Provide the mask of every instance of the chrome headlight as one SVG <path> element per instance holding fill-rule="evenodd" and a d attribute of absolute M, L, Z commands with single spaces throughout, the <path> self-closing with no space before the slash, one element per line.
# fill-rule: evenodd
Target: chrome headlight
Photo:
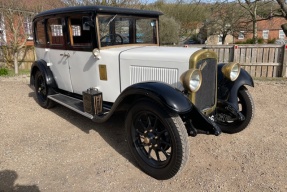
<path fill-rule="evenodd" d="M 231 81 L 235 81 L 238 77 L 240 73 L 240 64 L 238 63 L 233 62 L 231 63 L 225 64 L 222 68 L 222 72 L 226 78 L 230 79 Z"/>
<path fill-rule="evenodd" d="M 184 88 L 192 92 L 195 92 L 200 88 L 202 80 L 202 75 L 200 70 L 196 69 L 190 69 L 181 75 L 180 79 Z"/>

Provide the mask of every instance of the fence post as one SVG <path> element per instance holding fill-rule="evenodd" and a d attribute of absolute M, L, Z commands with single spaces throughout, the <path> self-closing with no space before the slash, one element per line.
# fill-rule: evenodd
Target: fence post
<path fill-rule="evenodd" d="M 284 48 L 283 53 L 282 68 L 282 77 L 287 77 L 286 71 L 287 72 L 286 70 L 287 66 L 287 44 L 285 44 L 283 48 Z"/>
<path fill-rule="evenodd" d="M 239 57 L 240 59 L 239 54 L 240 53 L 239 46 L 238 45 L 234 45 L 233 48 L 233 55 L 234 53 L 233 58 L 233 62 L 239 62 Z"/>

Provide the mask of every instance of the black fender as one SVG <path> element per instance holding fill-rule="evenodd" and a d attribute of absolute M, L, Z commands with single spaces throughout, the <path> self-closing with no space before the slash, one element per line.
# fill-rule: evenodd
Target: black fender
<path fill-rule="evenodd" d="M 181 116 L 182 120 L 186 122 L 186 126 L 188 133 L 192 135 L 191 132 L 194 131 L 194 137 L 201 129 L 205 133 L 219 135 L 221 132 L 220 128 L 207 117 L 201 113 L 183 93 L 167 84 L 160 82 L 141 82 L 143 83 L 138 83 L 130 86 L 124 90 L 116 101 L 117 102 L 130 102 L 131 106 L 135 104 L 140 99 L 147 98 L 158 103 L 163 106 L 174 112 L 175 112 Z"/>
<path fill-rule="evenodd" d="M 122 102 L 125 98 L 126 102 L 128 97 L 129 102 L 137 97 L 139 98 L 143 97 L 151 99 L 173 111 L 180 114 L 189 112 L 193 108 L 193 104 L 190 101 L 183 93 L 167 84 L 160 82 L 142 82 L 140 83 L 134 84 L 128 87 L 124 90 L 116 101 L 121 100 Z"/>
<path fill-rule="evenodd" d="M 119 109 L 121 105 L 128 104 L 127 110 L 134 105 L 141 99 L 149 99 L 165 107 L 169 110 L 174 112 L 180 115 L 183 121 L 187 122 L 186 127 L 188 132 L 195 131 L 194 137 L 197 133 L 196 129 L 204 130 L 204 133 L 211 133 L 217 135 L 219 135 L 221 132 L 220 128 L 214 123 L 200 112 L 182 92 L 174 88 L 167 84 L 160 82 L 141 82 L 130 86 L 125 89 L 116 100 L 112 107 L 110 111 L 107 115 L 102 117 L 94 116 L 93 121 L 98 122 L 104 122 L 111 117 L 114 112 Z"/>
<path fill-rule="evenodd" d="M 254 87 L 254 83 L 252 78 L 249 73 L 245 70 L 241 68 L 240 73 L 238 77 L 235 81 L 230 81 L 229 79 L 225 78 L 221 70 L 224 64 L 219 64 L 218 67 L 218 99 L 224 100 L 230 103 L 234 108 L 238 110 L 238 97 L 237 99 L 238 90 L 239 90 L 241 86 L 246 85 Z"/>
<path fill-rule="evenodd" d="M 178 90 L 175 89 L 169 85 L 161 82 L 142 82 L 140 83 L 134 84 L 128 87 L 121 93 L 113 104 L 108 114 L 104 116 L 100 116 L 94 115 L 93 121 L 98 123 L 102 123 L 106 121 L 113 115 L 115 111 L 120 110 L 124 107 L 124 110 L 128 110 L 131 106 L 136 105 L 136 102 L 142 99 L 149 99 L 158 103 L 163 106 L 167 107 L 170 110 L 179 114 L 185 114 L 191 112 L 194 106 L 185 95 Z"/>
<path fill-rule="evenodd" d="M 52 72 L 47 64 L 44 60 L 38 60 L 34 62 L 31 67 L 30 78 L 30 85 L 33 86 L 34 84 L 34 79 L 35 75 L 38 70 L 42 72 L 45 76 L 46 82 L 48 86 L 53 88 L 57 88 L 57 84 L 55 80 Z"/>

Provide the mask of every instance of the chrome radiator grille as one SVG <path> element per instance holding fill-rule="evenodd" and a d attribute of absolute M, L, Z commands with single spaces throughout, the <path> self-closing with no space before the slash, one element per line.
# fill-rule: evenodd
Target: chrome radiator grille
<path fill-rule="evenodd" d="M 164 82 L 173 86 L 173 87 L 177 87 L 177 84 L 179 80 L 178 73 L 178 69 L 168 68 L 147 67 L 143 66 L 130 66 L 130 84 L 133 84 L 145 81 L 159 81 Z"/>
<path fill-rule="evenodd" d="M 213 59 L 207 59 L 201 60 L 197 62 L 196 67 L 197 69 L 202 68 L 201 73 L 202 71 L 202 83 L 200 89 L 196 92 L 194 100 L 194 104 L 199 108 L 197 109 L 203 110 L 208 109 L 214 106 L 216 101 L 217 85 L 217 63 L 216 59 L 211 58 Z"/>

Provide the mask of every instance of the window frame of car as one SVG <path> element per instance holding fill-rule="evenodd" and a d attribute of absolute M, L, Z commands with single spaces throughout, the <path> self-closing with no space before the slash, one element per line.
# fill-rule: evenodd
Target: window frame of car
<path fill-rule="evenodd" d="M 71 14 L 59 14 L 43 17 L 38 18 L 33 21 L 33 28 L 34 32 L 35 46 L 41 48 L 47 48 L 63 50 L 87 51 L 91 51 L 95 48 L 97 48 L 96 39 L 97 39 L 95 25 L 93 26 L 95 27 L 90 26 L 90 32 L 91 38 L 90 36 L 91 44 L 89 45 L 74 45 L 71 41 L 73 31 L 72 30 L 71 24 L 70 22 L 71 18 L 82 17 L 92 18 L 93 17 L 91 12 L 77 12 L 79 13 Z M 48 28 L 50 28 L 49 21 L 54 20 L 56 19 L 61 19 L 62 32 L 63 36 L 63 44 L 53 44 L 52 41 L 53 35 L 49 33 L 54 33 Z M 38 40 L 39 40 L 38 33 L 39 33 L 38 28 L 37 28 L 39 24 L 43 24 L 44 25 L 45 41 L 44 43 L 39 43 Z"/>
<path fill-rule="evenodd" d="M 96 27 L 94 19 L 95 18 L 94 13 L 90 12 L 78 12 L 74 14 L 67 14 L 65 18 L 66 19 L 67 27 L 67 48 L 68 50 L 83 51 L 91 51 L 95 48 L 98 48 L 97 42 Z M 92 23 L 93 21 L 93 27 L 91 24 L 89 27 L 90 29 L 86 31 L 89 31 L 90 31 L 90 38 L 91 42 L 90 44 L 84 43 L 77 44 L 77 45 L 72 42 L 73 37 L 72 32 L 73 34 L 72 26 L 70 22 L 71 20 L 71 18 L 75 18 L 77 17 L 81 17 L 82 19 L 82 25 L 81 32 L 85 32 L 84 28 L 83 30 L 85 23 L 83 23 L 83 18 L 88 18 Z"/>
<path fill-rule="evenodd" d="M 138 45 L 145 46 L 159 46 L 159 16 L 151 16 L 133 15 L 124 14 L 106 13 L 98 13 L 96 16 L 96 24 L 97 32 L 96 30 L 97 38 L 97 43 L 99 48 L 102 49 L 106 49 L 114 47 L 129 46 L 140 46 Z M 154 19 L 155 21 L 155 33 L 156 43 L 136 43 L 118 44 L 112 45 L 102 46 L 101 41 L 100 24 L 99 18 L 102 17 L 107 17 L 105 16 L 110 16 L 111 18 L 116 17 L 129 18 L 135 18 L 150 19 Z M 129 30 L 132 30 L 132 35 L 133 35 L 135 39 L 134 41 L 136 41 L 136 29 L 137 28 L 129 29 Z M 135 27 L 135 22 L 133 27 Z M 130 31 L 128 32 L 131 33 Z"/>
<path fill-rule="evenodd" d="M 124 8 L 119 8 L 100 6 L 89 6 L 85 7 L 76 7 L 62 8 L 54 10 L 43 12 L 36 16 L 33 20 L 33 30 L 36 31 L 33 35 L 34 39 L 35 47 L 43 48 L 47 48 L 67 50 L 92 51 L 94 48 L 103 49 L 115 47 L 115 45 L 103 47 L 101 47 L 100 37 L 98 27 L 98 15 L 102 15 L 104 14 L 111 15 L 115 15 L 115 14 L 127 17 L 135 17 L 150 18 L 155 19 L 156 23 L 156 43 L 138 44 L 140 43 L 130 44 L 123 44 L 126 46 L 135 45 L 150 46 L 158 46 L 160 42 L 159 41 L 159 16 L 163 14 L 161 12 L 153 11 L 136 10 Z M 89 15 L 94 25 L 94 29 L 92 33 L 92 46 L 76 46 L 72 45 L 71 38 L 71 30 L 69 26 L 69 18 L 76 14 L 77 15 Z M 64 43 L 60 45 L 51 44 L 51 38 L 48 33 L 48 21 L 53 18 L 61 18 L 62 20 L 63 41 Z M 40 21 L 44 25 L 46 42 L 44 43 L 39 43 L 37 35 L 37 26 Z M 117 46 L 123 46 L 124 45 L 116 45 Z"/>

